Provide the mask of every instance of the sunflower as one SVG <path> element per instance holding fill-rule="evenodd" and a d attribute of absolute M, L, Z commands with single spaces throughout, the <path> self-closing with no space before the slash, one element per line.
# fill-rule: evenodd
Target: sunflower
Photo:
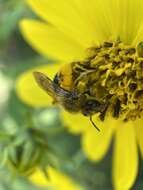
<path fill-rule="evenodd" d="M 66 189 L 71 190 L 82 190 L 82 188 L 72 181 L 69 176 L 66 175 L 58 171 L 51 167 L 49 167 L 48 169 L 47 167 L 47 172 L 48 176 L 44 175 L 42 171 L 41 170 L 37 168 L 33 174 L 29 177 L 29 180 L 35 185 L 39 187 L 43 187 L 47 188 L 45 187 L 51 188 L 57 190 L 62 190 Z"/>
<path fill-rule="evenodd" d="M 61 114 L 69 131 L 75 134 L 80 134 L 82 147 L 89 160 L 95 162 L 101 160 L 107 152 L 110 146 L 111 141 L 114 137 L 113 166 L 113 182 L 115 189 L 130 189 L 134 183 L 137 175 L 138 167 L 138 147 L 143 156 L 142 115 L 142 74 L 143 52 L 142 48 L 143 34 L 143 13 L 142 15 L 143 4 L 143 0 L 88 0 L 54 0 L 27 0 L 29 5 L 43 20 L 35 20 L 25 19 L 21 21 L 20 26 L 24 37 L 30 44 L 36 50 L 43 55 L 54 59 L 56 63 L 49 65 L 35 68 L 21 75 L 17 82 L 17 92 L 20 98 L 28 104 L 35 107 L 39 107 L 48 106 L 52 99 L 38 87 L 33 77 L 33 71 L 40 71 L 46 73 L 51 79 L 59 69 L 63 63 L 70 63 L 77 60 L 83 60 L 85 56 L 85 49 L 94 50 L 93 58 L 104 56 L 103 62 L 98 62 L 98 68 L 100 72 L 98 73 L 100 85 L 108 88 L 106 99 L 111 99 L 108 112 L 113 113 L 105 115 L 104 121 L 96 117 L 93 118 L 97 126 L 100 128 L 101 132 L 99 133 L 93 128 L 87 117 L 84 117 L 80 114 L 70 114 L 62 110 Z M 90 58 L 90 63 L 97 65 L 97 59 L 94 63 Z M 100 73 L 104 73 L 102 78 Z M 118 62 L 119 64 L 115 66 Z M 118 95 L 118 100 L 116 95 Z"/>

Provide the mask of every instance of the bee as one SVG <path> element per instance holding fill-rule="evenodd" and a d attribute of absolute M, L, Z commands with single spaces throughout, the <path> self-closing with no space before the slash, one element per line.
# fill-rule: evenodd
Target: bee
<path fill-rule="evenodd" d="M 80 112 L 85 116 L 89 116 L 92 123 L 95 128 L 99 131 L 101 130 L 94 124 L 92 118 L 93 115 L 100 112 L 100 117 L 104 119 L 104 115 L 107 109 L 108 105 L 107 103 L 102 102 L 102 103 L 98 101 L 95 97 L 89 97 L 88 92 L 85 91 L 81 92 L 78 89 L 74 84 L 75 79 L 72 78 L 77 78 L 74 73 L 73 75 L 72 69 L 73 65 L 71 65 L 71 70 L 63 69 L 56 74 L 53 80 L 52 80 L 47 76 L 43 73 L 37 71 L 33 73 L 36 81 L 41 88 L 45 91 L 47 92 L 47 94 L 53 98 L 53 102 L 56 103 L 60 104 L 64 109 L 71 113 L 76 113 Z M 82 74 L 84 76 L 88 73 L 85 69 Z M 82 80 L 82 77 L 80 77 L 80 80 Z"/>

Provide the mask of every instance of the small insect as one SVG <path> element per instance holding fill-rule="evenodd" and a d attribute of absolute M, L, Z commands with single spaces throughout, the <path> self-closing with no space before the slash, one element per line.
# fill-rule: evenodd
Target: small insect
<path fill-rule="evenodd" d="M 70 79 L 71 75 L 68 76 L 63 76 L 65 75 L 61 72 L 58 72 L 55 76 L 53 80 L 52 80 L 47 76 L 44 74 L 40 72 L 35 72 L 33 73 L 36 80 L 36 81 L 41 88 L 46 91 L 48 95 L 49 95 L 53 98 L 53 102 L 56 103 L 58 103 L 64 107 L 64 109 L 68 111 L 68 112 L 75 113 L 80 112 L 85 116 L 89 116 L 90 118 L 90 120 L 95 128 L 99 131 L 101 130 L 93 123 L 92 116 L 93 115 L 99 112 L 102 114 L 107 108 L 108 105 L 104 103 L 101 103 L 94 98 L 88 98 L 87 94 L 89 93 L 87 92 L 80 92 L 74 87 L 72 79 Z M 64 80 L 65 78 L 66 77 L 67 77 L 69 81 L 66 84 Z"/>

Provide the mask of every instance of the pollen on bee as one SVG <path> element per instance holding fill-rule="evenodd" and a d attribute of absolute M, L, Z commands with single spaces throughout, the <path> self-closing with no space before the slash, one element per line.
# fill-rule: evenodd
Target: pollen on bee
<path fill-rule="evenodd" d="M 72 86 L 72 69 L 71 64 L 66 64 L 64 65 L 63 65 L 58 73 L 58 76 L 60 81 L 59 82 L 61 87 L 62 87 L 67 90 L 71 90 Z"/>

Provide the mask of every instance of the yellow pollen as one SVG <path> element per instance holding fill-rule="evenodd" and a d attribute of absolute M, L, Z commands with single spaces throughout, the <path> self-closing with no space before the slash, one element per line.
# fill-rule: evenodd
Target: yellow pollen
<path fill-rule="evenodd" d="M 137 47 L 128 46 L 119 41 L 116 42 L 105 42 L 99 46 L 89 48 L 87 51 L 87 56 L 83 61 L 79 61 L 71 63 L 72 73 L 73 89 L 77 89 L 76 90 L 78 94 L 84 94 L 89 99 L 95 100 L 102 105 L 106 105 L 104 110 L 101 111 L 99 116 L 101 120 L 104 120 L 106 114 L 110 114 L 114 117 L 123 119 L 123 121 L 134 120 L 143 116 L 143 45 L 142 41 Z M 91 109 L 91 115 L 94 114 Z"/>

